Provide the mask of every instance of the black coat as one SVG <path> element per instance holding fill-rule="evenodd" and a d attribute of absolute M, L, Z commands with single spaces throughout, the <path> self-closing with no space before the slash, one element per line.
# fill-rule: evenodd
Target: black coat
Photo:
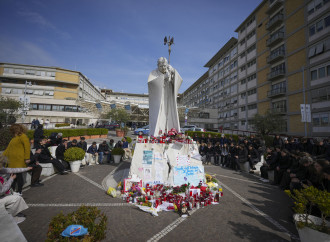
<path fill-rule="evenodd" d="M 247 157 L 248 153 L 246 148 L 244 147 L 243 149 L 239 148 L 238 151 L 238 159 L 240 163 L 243 163 L 247 161 Z"/>
<path fill-rule="evenodd" d="M 77 145 L 80 149 L 81 147 L 86 153 L 87 149 L 87 143 L 88 142 L 84 141 L 85 142 L 79 141 Z"/>
<path fill-rule="evenodd" d="M 282 170 L 286 170 L 290 168 L 292 164 L 292 161 L 290 156 L 288 155 L 284 156 L 280 156 L 279 158 L 279 162 L 278 165 L 281 171 Z"/>
<path fill-rule="evenodd" d="M 34 139 L 38 140 L 42 139 L 41 138 L 44 134 L 44 130 L 41 128 L 37 128 L 34 133 Z"/>
<path fill-rule="evenodd" d="M 47 145 L 40 145 L 41 153 L 40 152 L 38 159 L 40 163 L 45 162 L 51 159 L 52 158 L 53 158 L 49 150 Z"/>
<path fill-rule="evenodd" d="M 63 161 L 64 159 L 64 153 L 66 150 L 66 149 L 65 145 L 62 144 L 60 145 L 56 148 L 55 155 L 56 153 L 56 158 Z"/>

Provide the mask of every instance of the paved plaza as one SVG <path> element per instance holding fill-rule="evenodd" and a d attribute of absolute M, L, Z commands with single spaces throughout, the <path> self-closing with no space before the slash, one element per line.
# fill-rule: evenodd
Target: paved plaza
<path fill-rule="evenodd" d="M 118 198 L 113 198 L 107 195 L 102 185 L 104 178 L 115 171 L 129 167 L 129 162 L 125 162 L 119 165 L 100 165 L 88 166 L 76 173 L 71 173 L 65 176 L 55 175 L 44 180 L 44 187 L 28 188 L 23 192 L 23 196 L 30 208 L 24 211 L 28 218 L 19 226 L 27 240 L 32 242 L 45 241 L 49 223 L 52 218 L 60 212 L 68 213 L 77 210 L 81 204 L 96 206 L 108 216 L 108 223 L 105 241 L 273 241 L 289 241 L 298 239 L 297 232 L 291 220 L 290 199 L 278 187 L 260 182 L 258 178 L 249 174 L 236 172 L 231 170 L 213 166 L 205 166 L 205 172 L 216 176 L 222 184 L 224 196 L 220 199 L 220 204 L 210 206 L 197 210 L 189 218 L 180 218 L 178 214 L 173 212 L 160 212 L 158 217 L 154 217 L 125 202 Z"/>

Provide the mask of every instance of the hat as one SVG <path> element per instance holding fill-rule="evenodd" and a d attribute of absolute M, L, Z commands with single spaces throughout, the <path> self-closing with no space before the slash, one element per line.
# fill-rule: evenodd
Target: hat
<path fill-rule="evenodd" d="M 63 134 L 62 133 L 58 133 L 58 136 L 63 136 Z"/>

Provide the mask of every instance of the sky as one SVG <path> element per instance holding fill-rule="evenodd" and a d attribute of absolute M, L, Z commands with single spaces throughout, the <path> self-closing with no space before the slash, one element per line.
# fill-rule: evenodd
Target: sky
<path fill-rule="evenodd" d="M 162 56 L 168 58 L 168 45 L 164 46 L 164 36 L 174 37 L 174 43 L 171 54 L 170 63 L 179 73 L 183 80 L 180 90 L 181 94 L 208 70 L 204 65 L 212 58 L 231 37 L 237 37 L 235 30 L 259 4 L 262 0 L 169 0 L 165 1 L 149 0 L 20 0 L 0 0 L 0 62 L 44 66 L 54 66 L 66 69 L 76 70 L 87 76 L 94 85 L 103 88 L 108 88 L 118 92 L 122 92 L 142 94 L 148 92 L 147 81 L 149 73 L 157 67 L 157 59 Z"/>

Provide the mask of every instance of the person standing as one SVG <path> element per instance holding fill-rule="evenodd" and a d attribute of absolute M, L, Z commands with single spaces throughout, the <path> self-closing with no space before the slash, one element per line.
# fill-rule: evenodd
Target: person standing
<path fill-rule="evenodd" d="M 34 148 L 36 149 L 40 142 L 40 140 L 43 136 L 44 132 L 42 123 L 41 125 L 40 123 L 37 128 L 34 132 Z"/>
<path fill-rule="evenodd" d="M 26 162 L 30 162 L 30 144 L 29 139 L 26 135 L 26 128 L 22 125 L 18 124 L 14 124 L 10 126 L 10 131 L 14 136 L 11 140 L 8 146 L 4 152 L 3 155 L 8 158 L 8 168 L 26 168 Z M 15 180 L 11 183 L 14 190 L 17 182 L 18 189 L 17 187 L 17 191 L 21 196 L 22 190 L 24 184 L 23 175 L 22 173 L 18 173 Z"/>
<path fill-rule="evenodd" d="M 38 161 L 38 157 L 41 151 L 41 149 L 39 149 L 35 151 L 35 154 L 33 154 L 30 150 L 30 160 L 31 161 L 27 162 L 27 166 L 32 168 L 31 173 L 32 171 L 31 178 L 31 187 L 39 187 L 45 185 L 42 183 L 40 183 L 40 176 L 42 171 L 42 167 L 40 165 Z"/>

